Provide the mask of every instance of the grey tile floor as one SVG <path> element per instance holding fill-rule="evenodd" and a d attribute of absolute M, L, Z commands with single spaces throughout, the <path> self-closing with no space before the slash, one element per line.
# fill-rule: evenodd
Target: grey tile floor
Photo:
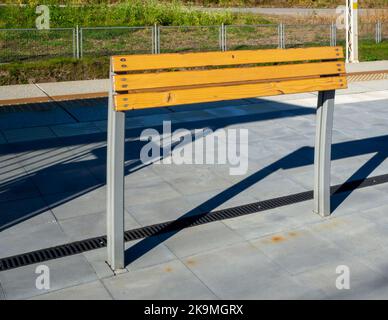
<path fill-rule="evenodd" d="M 333 202 L 335 210 L 331 217 L 323 219 L 312 213 L 312 200 L 260 213 L 212 223 L 168 234 L 126 243 L 127 272 L 115 276 L 105 262 L 105 248 L 44 263 L 50 268 L 51 287 L 47 290 L 39 290 L 35 286 L 37 264 L 0 272 L 0 299 L 271 299 L 331 299 L 388 298 L 388 204 L 388 185 L 378 185 L 335 196 Z M 125 204 L 127 229 L 175 219 L 179 217 L 291 194 L 312 189 L 316 94 L 302 94 L 262 99 L 252 99 L 140 111 L 127 114 Z M 105 234 L 106 99 L 92 99 L 87 101 L 62 102 L 58 105 L 44 104 L 3 109 L 0 113 L 0 258 Z M 388 173 L 388 80 L 353 83 L 337 96 L 333 137 L 332 183 L 339 184 L 346 181 Z M 150 127 L 161 130 L 162 121 L 171 119 L 174 129 L 217 128 L 246 128 L 249 134 L 247 174 L 231 177 L 228 165 L 143 165 L 139 160 L 139 152 L 145 142 L 139 141 L 140 131 Z M 338 290 L 335 285 L 338 265 L 347 265 L 350 270 L 350 290 Z"/>

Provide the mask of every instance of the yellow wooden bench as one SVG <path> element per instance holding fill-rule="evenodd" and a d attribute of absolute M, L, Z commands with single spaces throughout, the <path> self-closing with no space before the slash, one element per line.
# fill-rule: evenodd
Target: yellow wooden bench
<path fill-rule="evenodd" d="M 192 53 L 174 54 L 112 56 L 111 61 L 111 87 L 109 96 L 108 117 L 108 147 L 107 180 L 108 198 L 107 202 L 108 228 L 108 262 L 113 269 L 124 268 L 124 167 L 125 111 L 157 107 L 165 107 L 183 104 L 246 98 L 318 91 L 317 126 L 315 156 L 314 211 L 323 216 L 330 215 L 330 173 L 331 139 L 335 90 L 347 88 L 343 51 L 341 47 L 315 47 L 309 48 Z"/>

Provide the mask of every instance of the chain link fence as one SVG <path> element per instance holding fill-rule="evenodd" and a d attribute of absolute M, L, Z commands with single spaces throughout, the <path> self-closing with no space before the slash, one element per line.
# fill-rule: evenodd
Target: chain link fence
<path fill-rule="evenodd" d="M 382 23 L 381 25 L 380 23 L 381 37 L 382 41 L 388 41 L 388 23 Z"/>
<path fill-rule="evenodd" d="M 152 35 L 153 31 L 153 27 L 83 27 L 79 29 L 79 57 L 93 57 L 126 54 L 132 54 L 153 53 L 153 39 Z"/>
<path fill-rule="evenodd" d="M 346 37 L 345 30 L 339 30 L 333 24 L 311 25 L 283 25 L 267 24 L 264 25 L 182 26 L 125 27 L 103 27 L 59 28 L 46 30 L 28 29 L 0 29 L 0 63 L 42 59 L 57 57 L 72 57 L 76 58 L 108 56 L 118 54 L 161 53 L 250 49 L 271 48 L 284 48 L 338 45 L 345 45 Z M 359 29 L 360 41 L 377 42 L 388 40 L 388 23 L 371 24 L 360 24 Z"/>
<path fill-rule="evenodd" d="M 279 25 L 225 25 L 225 48 L 228 50 L 251 49 L 279 48 Z"/>
<path fill-rule="evenodd" d="M 325 24 L 323 25 L 284 25 L 284 38 L 285 48 L 307 47 L 316 46 L 330 46 L 332 42 L 332 24 Z"/>
<path fill-rule="evenodd" d="M 29 60 L 52 58 L 53 57 L 76 57 L 76 35 L 75 28 L 57 28 L 55 29 L 44 30 L 30 29 L 0 29 L 0 63 Z"/>
<path fill-rule="evenodd" d="M 161 26 L 159 29 L 159 53 L 185 52 L 206 51 L 215 51 L 220 50 L 220 26 Z"/>

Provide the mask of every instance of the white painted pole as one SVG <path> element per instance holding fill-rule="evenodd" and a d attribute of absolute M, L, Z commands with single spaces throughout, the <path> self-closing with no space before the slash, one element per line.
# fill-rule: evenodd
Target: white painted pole
<path fill-rule="evenodd" d="M 358 0 L 347 0 L 346 5 L 346 62 L 351 63 L 359 63 L 358 44 Z"/>

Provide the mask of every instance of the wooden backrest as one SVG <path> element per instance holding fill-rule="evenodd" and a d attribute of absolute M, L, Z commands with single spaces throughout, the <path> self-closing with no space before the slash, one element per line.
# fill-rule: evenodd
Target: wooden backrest
<path fill-rule="evenodd" d="M 111 67 L 115 109 L 119 111 L 193 103 L 285 94 L 339 89 L 347 87 L 343 57 L 343 51 L 341 47 L 315 47 L 311 48 L 259 50 L 173 54 L 115 56 L 111 57 Z"/>

